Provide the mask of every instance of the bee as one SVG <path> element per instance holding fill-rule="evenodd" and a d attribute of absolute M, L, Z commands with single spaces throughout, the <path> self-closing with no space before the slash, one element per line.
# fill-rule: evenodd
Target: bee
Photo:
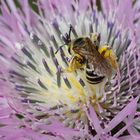
<path fill-rule="evenodd" d="M 64 39 L 65 43 L 68 47 L 68 51 L 72 57 L 69 64 L 68 68 L 67 68 L 62 72 L 74 72 L 79 69 L 82 68 L 84 68 L 85 69 L 86 79 L 89 84 L 96 84 L 100 83 L 106 78 L 110 79 L 112 75 L 117 69 L 118 68 L 117 59 L 115 54 L 109 45 L 105 45 L 100 47 L 100 34 L 95 33 L 91 33 L 90 36 L 83 37 L 79 37 L 75 39 L 71 40 L 70 35 L 71 32 L 73 28 L 71 27 L 69 32 Z"/>

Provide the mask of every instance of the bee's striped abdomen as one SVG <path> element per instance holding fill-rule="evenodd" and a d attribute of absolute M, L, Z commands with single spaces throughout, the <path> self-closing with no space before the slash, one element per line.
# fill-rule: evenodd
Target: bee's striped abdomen
<path fill-rule="evenodd" d="M 102 82 L 105 77 L 106 76 L 100 76 L 96 74 L 95 75 L 94 69 L 89 68 L 89 66 L 87 66 L 86 69 L 86 76 L 87 82 L 89 82 L 91 84 L 97 84 Z"/>

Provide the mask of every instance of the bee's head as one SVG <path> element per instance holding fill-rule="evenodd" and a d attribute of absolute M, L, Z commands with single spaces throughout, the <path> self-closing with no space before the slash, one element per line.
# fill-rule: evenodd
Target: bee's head
<path fill-rule="evenodd" d="M 71 42 L 68 43 L 68 52 L 71 54 L 77 53 L 77 51 L 81 49 L 83 45 L 84 42 L 84 38 L 82 37 L 80 37 L 76 39 L 71 41 Z"/>
<path fill-rule="evenodd" d="M 76 53 L 81 55 L 84 56 L 87 51 L 87 47 L 90 39 L 87 37 L 80 37 L 78 38 L 73 41 L 72 42 L 70 49 L 74 52 L 72 53 Z"/>
<path fill-rule="evenodd" d="M 75 41 L 74 39 L 73 46 L 73 50 L 77 51 L 78 49 L 79 51 L 85 49 L 86 42 L 86 38 L 84 37 L 81 37 L 77 38 Z"/>
<path fill-rule="evenodd" d="M 85 38 L 84 37 L 80 37 L 76 39 L 75 39 L 73 43 L 74 48 L 75 47 L 79 47 L 79 48 L 84 45 L 82 44 L 85 44 Z"/>

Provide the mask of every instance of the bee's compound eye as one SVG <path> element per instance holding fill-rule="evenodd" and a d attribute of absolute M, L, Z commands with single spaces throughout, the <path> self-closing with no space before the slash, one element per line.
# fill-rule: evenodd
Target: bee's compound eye
<path fill-rule="evenodd" d="M 83 45 L 84 41 L 83 38 L 79 38 L 74 41 L 74 45 L 79 46 Z"/>

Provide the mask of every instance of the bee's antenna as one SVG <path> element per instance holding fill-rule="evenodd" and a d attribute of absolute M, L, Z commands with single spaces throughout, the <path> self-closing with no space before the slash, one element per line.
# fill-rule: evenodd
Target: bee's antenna
<path fill-rule="evenodd" d="M 65 44 L 61 45 L 56 51 L 55 54 L 57 54 L 57 53 L 62 47 L 66 45 L 67 44 Z"/>
<path fill-rule="evenodd" d="M 66 33 L 64 37 L 63 35 L 62 38 L 65 43 L 66 44 L 61 45 L 57 50 L 55 53 L 56 54 L 63 46 L 68 45 L 71 41 L 71 36 L 70 38 L 71 34 L 73 28 L 71 24 L 70 26 L 69 33 Z"/>
<path fill-rule="evenodd" d="M 66 33 L 64 38 L 63 36 L 64 43 L 65 42 L 67 45 L 70 41 L 71 43 L 71 33 L 73 28 L 71 24 L 70 26 L 69 33 Z"/>

